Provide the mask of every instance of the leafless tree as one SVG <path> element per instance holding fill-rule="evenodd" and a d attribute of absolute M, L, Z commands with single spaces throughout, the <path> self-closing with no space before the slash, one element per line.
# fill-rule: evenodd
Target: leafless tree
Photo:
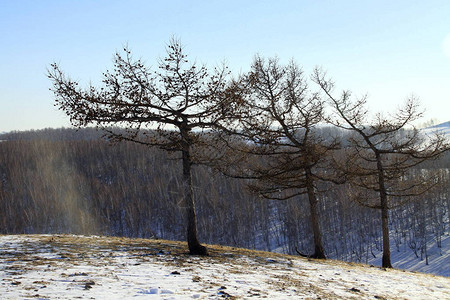
<path fill-rule="evenodd" d="M 343 182 L 330 166 L 328 158 L 330 152 L 339 146 L 335 138 L 321 136 L 318 126 L 324 123 L 324 104 L 318 94 L 310 91 L 305 77 L 300 67 L 293 61 L 283 67 L 276 58 L 266 59 L 256 56 L 252 64 L 250 72 L 242 77 L 237 85 L 236 91 L 240 89 L 238 109 L 234 110 L 236 131 L 225 130 L 225 132 L 241 141 L 238 147 L 230 143 L 234 153 L 228 156 L 238 158 L 233 162 L 226 165 L 226 173 L 231 176 L 249 179 L 249 186 L 252 191 L 267 199 L 285 200 L 307 194 L 311 219 L 315 253 L 309 256 L 317 258 L 325 258 L 318 207 L 320 190 L 318 182 Z"/>
<path fill-rule="evenodd" d="M 52 80 L 57 107 L 69 116 L 72 124 L 77 127 L 84 127 L 92 124 L 108 133 L 109 138 L 115 141 L 127 140 L 181 154 L 182 168 L 184 183 L 184 203 L 187 219 L 187 239 L 190 253 L 200 255 L 208 254 L 206 248 L 199 243 L 197 236 L 197 225 L 192 182 L 191 167 L 196 161 L 194 148 L 200 145 L 202 133 L 221 119 L 223 109 L 227 107 L 225 94 L 227 82 L 228 72 L 225 66 L 209 71 L 206 66 L 190 63 L 178 40 L 172 39 L 167 46 L 165 58 L 159 60 L 159 70 L 153 71 L 144 65 L 140 59 L 134 59 L 126 46 L 123 54 L 116 53 L 114 57 L 114 70 L 105 72 L 102 87 L 90 86 L 86 88 L 80 88 L 79 83 L 68 78 L 57 64 L 52 64 L 47 76 Z M 110 128 L 122 128 L 118 130 Z"/>
<path fill-rule="evenodd" d="M 422 116 L 416 98 L 409 98 L 403 107 L 393 114 L 386 116 L 378 113 L 373 119 L 369 119 L 369 114 L 366 107 L 367 97 L 353 100 L 349 91 L 343 91 L 339 98 L 333 95 L 334 84 L 321 69 L 315 69 L 312 79 L 317 83 L 328 98 L 336 114 L 336 118 L 332 122 L 339 127 L 347 129 L 352 133 L 349 139 L 349 145 L 346 150 L 347 158 L 341 162 L 340 167 L 351 179 L 353 186 L 362 189 L 355 189 L 354 199 L 364 205 L 381 211 L 383 246 L 382 266 L 388 268 L 392 267 L 390 255 L 389 230 L 389 209 L 401 205 L 405 201 L 411 198 L 425 193 L 435 186 L 437 178 L 425 170 L 411 174 L 414 168 L 419 168 L 420 164 L 428 160 L 433 159 L 449 149 L 449 145 L 444 136 L 437 134 L 431 137 L 424 137 L 414 126 L 414 122 Z"/>

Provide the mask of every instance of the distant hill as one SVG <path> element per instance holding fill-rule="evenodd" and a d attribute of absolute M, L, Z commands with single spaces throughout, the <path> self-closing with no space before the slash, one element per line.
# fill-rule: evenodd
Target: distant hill
<path fill-rule="evenodd" d="M 448 137 L 450 137 L 450 121 L 448 121 L 446 122 L 428 127 L 427 127 L 423 129 L 422 130 L 427 133 L 442 133 L 446 135 Z"/>
<path fill-rule="evenodd" d="M 0 133 L 0 140 L 34 140 L 57 141 L 66 141 L 89 140 L 97 140 L 101 138 L 104 134 L 103 132 L 98 130 L 94 128 L 85 128 L 81 129 L 69 128 L 44 128 L 46 129 L 33 130 L 4 132 Z"/>

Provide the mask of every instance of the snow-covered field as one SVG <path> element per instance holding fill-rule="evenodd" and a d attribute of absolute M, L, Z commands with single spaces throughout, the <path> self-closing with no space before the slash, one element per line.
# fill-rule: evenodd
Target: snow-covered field
<path fill-rule="evenodd" d="M 214 299 L 218 298 L 247 299 L 267 298 L 272 299 L 450 299 L 450 278 L 395 270 L 384 270 L 376 267 L 333 261 L 310 260 L 298 257 L 218 246 L 209 246 L 210 257 L 194 257 L 186 254 L 186 245 L 180 242 L 88 236 L 60 235 L 0 235 L 0 299 L 119 299 L 140 298 L 163 299 Z"/>

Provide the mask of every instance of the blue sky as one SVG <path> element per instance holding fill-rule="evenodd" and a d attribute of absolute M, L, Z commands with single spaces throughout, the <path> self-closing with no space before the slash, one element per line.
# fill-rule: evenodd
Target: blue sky
<path fill-rule="evenodd" d="M 294 58 L 309 73 L 316 66 L 322 66 L 334 80 L 338 88 L 352 90 L 356 96 L 368 93 L 370 111 L 392 111 L 412 95 L 417 96 L 426 112 L 423 121 L 435 118 L 442 122 L 450 120 L 450 0 L 406 1 L 346 1 L 319 0 L 315 1 L 176 1 L 84 1 L 56 0 L 52 1 L 0 0 L 0 131 L 20 130 L 70 126 L 69 119 L 54 107 L 53 94 L 48 90 L 52 83 L 46 78 L 46 68 L 53 62 L 58 62 L 66 73 L 85 84 L 99 82 L 103 71 L 111 67 L 113 53 L 127 43 L 137 57 L 141 57 L 151 66 L 155 66 L 158 58 L 164 55 L 164 46 L 173 35 L 180 38 L 191 58 L 211 66 L 226 61 L 235 74 L 246 71 L 256 53 L 267 57 L 277 55 L 283 63 Z"/>

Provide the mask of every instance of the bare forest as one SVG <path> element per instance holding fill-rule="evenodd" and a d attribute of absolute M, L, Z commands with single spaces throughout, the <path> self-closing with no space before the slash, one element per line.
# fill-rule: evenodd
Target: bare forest
<path fill-rule="evenodd" d="M 35 233 L 76 233 L 178 240 L 185 240 L 185 220 L 183 204 L 182 175 L 179 171 L 181 161 L 165 151 L 131 142 L 109 143 L 94 129 L 52 129 L 2 134 L 0 145 L 0 234 Z M 218 244 L 294 254 L 298 252 L 314 253 L 313 233 L 307 194 L 284 200 L 270 200 L 259 197 L 249 190 L 246 180 L 227 177 L 209 167 L 193 165 L 193 189 L 196 200 L 199 240 L 209 244 Z M 347 183 L 326 188 L 331 182 L 321 182 L 318 205 L 324 250 L 327 257 L 351 261 L 366 262 L 382 250 L 382 235 L 378 210 L 360 204 L 352 199 L 355 189 Z M 450 201 L 448 185 L 449 179 L 449 157 L 448 153 L 437 160 L 431 161 L 416 168 L 409 175 L 429 173 L 440 178 L 441 184 L 427 194 L 416 196 L 389 210 L 389 225 L 393 252 L 407 249 L 413 255 L 426 261 L 428 257 L 427 249 L 434 247 L 442 250 L 442 240 L 449 235 L 449 219 Z"/>

